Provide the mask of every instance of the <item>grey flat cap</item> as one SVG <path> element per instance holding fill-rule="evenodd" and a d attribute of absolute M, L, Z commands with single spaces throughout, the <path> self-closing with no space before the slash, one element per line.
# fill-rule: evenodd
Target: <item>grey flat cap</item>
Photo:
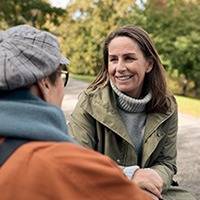
<path fill-rule="evenodd" d="M 11 28 L 4 31 L 0 32 L 0 90 L 11 90 L 33 84 L 53 73 L 57 69 L 60 64 L 69 65 L 69 60 L 61 55 L 60 48 L 57 38 L 52 34 L 48 32 L 39 30 L 31 26 L 27 25 L 20 25 Z"/>

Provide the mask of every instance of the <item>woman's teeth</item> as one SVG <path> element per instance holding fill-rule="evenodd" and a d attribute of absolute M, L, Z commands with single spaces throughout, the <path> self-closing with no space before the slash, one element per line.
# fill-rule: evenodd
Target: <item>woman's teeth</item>
<path fill-rule="evenodd" d="M 117 76 L 116 75 L 117 79 L 122 80 L 127 80 L 131 78 L 133 76 L 129 75 L 127 76 Z"/>

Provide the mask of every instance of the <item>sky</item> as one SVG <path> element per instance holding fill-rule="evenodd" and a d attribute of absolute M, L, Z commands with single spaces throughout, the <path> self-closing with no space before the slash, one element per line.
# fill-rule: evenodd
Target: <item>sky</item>
<path fill-rule="evenodd" d="M 66 8 L 66 4 L 70 1 L 66 0 L 49 0 L 49 1 L 53 6 L 57 7 Z"/>
<path fill-rule="evenodd" d="M 49 1 L 52 5 L 56 7 L 60 7 L 65 9 L 67 4 L 69 1 L 70 0 L 49 0 Z M 135 1 L 139 4 L 142 3 L 138 0 Z M 146 0 L 143 0 L 143 2 L 146 2 Z"/>

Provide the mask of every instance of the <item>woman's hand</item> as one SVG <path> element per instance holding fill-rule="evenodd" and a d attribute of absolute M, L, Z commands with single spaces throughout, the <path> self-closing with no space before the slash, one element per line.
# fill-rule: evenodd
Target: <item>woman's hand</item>
<path fill-rule="evenodd" d="M 153 169 L 147 168 L 143 168 L 145 169 L 138 169 L 134 174 L 132 178 L 133 182 L 137 184 L 140 188 L 146 190 L 151 193 L 155 195 L 156 197 L 161 198 L 162 198 L 161 194 L 163 185 L 163 181 L 159 174 L 155 171 Z"/>

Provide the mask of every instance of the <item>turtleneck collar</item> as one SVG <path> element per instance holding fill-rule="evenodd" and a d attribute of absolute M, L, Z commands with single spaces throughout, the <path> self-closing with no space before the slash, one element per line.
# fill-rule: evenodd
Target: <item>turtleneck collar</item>
<path fill-rule="evenodd" d="M 127 112 L 135 112 L 133 113 L 143 112 L 145 110 L 146 104 L 150 101 L 152 97 L 152 93 L 150 91 L 144 98 L 140 99 L 136 99 L 126 95 L 117 89 L 114 85 L 110 79 L 110 83 L 113 90 L 116 94 L 117 98 L 117 103 L 119 108 Z"/>

